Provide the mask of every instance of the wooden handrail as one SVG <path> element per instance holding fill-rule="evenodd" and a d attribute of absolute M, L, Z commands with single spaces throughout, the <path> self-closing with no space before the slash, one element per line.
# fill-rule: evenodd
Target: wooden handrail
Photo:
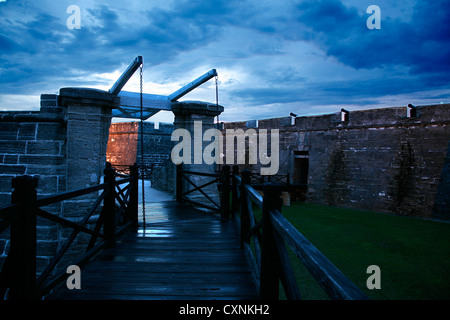
<path fill-rule="evenodd" d="M 39 208 L 38 207 L 37 215 L 38 215 L 51 221 L 61 224 L 61 225 L 71 227 L 76 229 L 77 228 L 84 232 L 92 235 L 95 234 L 103 238 L 105 236 L 101 233 L 98 233 L 81 225 L 53 214 Z"/>
<path fill-rule="evenodd" d="M 62 201 L 71 199 L 105 189 L 107 185 L 106 183 L 105 183 L 97 185 L 81 189 L 65 192 L 59 194 L 43 197 L 38 199 L 36 203 L 37 206 L 40 207 L 49 205 L 57 203 Z"/>
<path fill-rule="evenodd" d="M 207 194 L 193 182 L 183 173 L 183 178 L 190 184 L 200 192 L 212 203 L 219 209 L 220 209 L 220 205 L 218 204 Z"/>
<path fill-rule="evenodd" d="M 242 247 L 249 262 L 255 282 L 259 290 L 260 298 L 267 299 L 278 299 L 278 282 L 281 281 L 288 299 L 300 299 L 300 294 L 289 259 L 285 244 L 289 246 L 326 293 L 332 299 L 349 299 L 364 300 L 369 298 L 354 284 L 286 219 L 281 213 L 281 204 L 280 193 L 284 189 L 282 185 L 265 185 L 263 197 L 252 186 L 250 180 L 251 173 L 247 171 L 242 171 L 242 177 L 238 176 L 239 170 L 235 167 L 233 173 L 232 203 L 240 203 L 240 206 L 234 205 L 232 209 L 240 213 L 237 221 L 240 226 Z M 263 210 L 263 218 L 257 223 L 253 213 L 252 203 Z M 262 239 L 260 239 L 260 229 L 262 229 Z"/>
<path fill-rule="evenodd" d="M 250 185 L 246 184 L 248 185 L 244 185 L 244 188 L 247 193 L 256 205 L 260 208 L 262 208 L 263 204 L 263 197 L 253 188 Z"/>
<path fill-rule="evenodd" d="M 138 190 L 137 184 L 138 176 L 137 165 L 130 167 L 131 175 L 119 180 L 115 180 L 115 170 L 108 166 L 105 170 L 105 183 L 85 188 L 44 197 L 37 199 L 36 194 L 37 178 L 28 176 L 13 178 L 13 205 L 0 209 L 0 231 L 11 225 L 11 249 L 3 265 L 0 275 L 0 294 L 3 298 L 7 288 L 10 288 L 10 299 L 37 299 L 48 293 L 57 283 L 65 278 L 67 274 L 63 273 L 47 282 L 46 280 L 80 231 L 91 235 L 86 253 L 76 264 L 80 266 L 102 249 L 113 244 L 116 236 L 130 226 L 137 226 Z M 38 279 L 36 279 L 36 215 L 74 229 L 73 231 L 61 248 L 43 271 Z M 92 193 L 103 190 L 87 213 L 80 222 L 70 221 L 39 208 Z M 85 226 L 91 216 L 103 201 L 104 205 L 93 231 Z M 117 229 L 115 218 L 116 200 L 120 205 L 125 215 L 126 223 Z M 122 189 L 118 186 L 126 183 L 130 184 Z M 103 239 L 100 243 L 96 244 L 97 237 Z M 100 232 L 102 225 L 104 232 Z M 19 266 L 27 266 L 25 269 Z M 27 227 L 23 228 L 24 223 Z"/>
<path fill-rule="evenodd" d="M 273 210 L 270 215 L 272 224 L 274 228 L 284 241 L 289 245 L 296 255 L 301 261 L 328 295 L 331 299 L 360 300 L 367 299 L 367 296 L 364 294 L 324 255 L 308 240 L 277 210 Z"/>
<path fill-rule="evenodd" d="M 224 205 L 224 200 L 221 196 L 220 203 L 218 203 L 209 195 L 202 189 L 215 183 L 219 183 L 223 182 L 220 176 L 220 174 L 214 173 L 196 172 L 184 169 L 182 164 L 178 164 L 176 168 L 176 201 L 180 203 L 186 202 L 191 204 L 195 206 L 202 207 L 209 210 L 213 212 L 222 212 L 222 217 L 224 216 L 223 211 Z M 214 178 L 214 179 L 201 185 L 197 185 L 192 181 L 188 175 L 194 175 Z M 197 191 L 199 192 L 208 200 L 208 204 L 193 200 L 185 196 Z M 187 191 L 184 190 L 184 181 L 194 188 Z"/>

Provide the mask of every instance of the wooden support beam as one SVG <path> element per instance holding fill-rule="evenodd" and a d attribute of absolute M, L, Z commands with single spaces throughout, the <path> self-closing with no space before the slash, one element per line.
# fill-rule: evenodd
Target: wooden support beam
<path fill-rule="evenodd" d="M 19 203 L 21 205 L 17 208 L 16 213 L 19 217 L 17 221 L 11 225 L 10 234 L 10 252 L 8 258 L 8 266 L 10 286 L 9 297 L 12 300 L 30 300 L 37 299 L 36 272 L 36 204 L 37 196 L 36 189 L 38 182 L 38 178 L 29 176 L 20 176 L 12 179 L 12 186 L 14 190 L 12 194 L 12 204 Z"/>
<path fill-rule="evenodd" d="M 278 300 L 279 296 L 279 284 L 281 268 L 281 264 L 274 236 L 274 230 L 270 216 L 272 210 L 276 209 L 280 211 L 281 209 L 281 191 L 277 186 L 268 184 L 264 186 L 264 193 L 262 213 L 262 225 L 263 223 L 261 250 L 261 260 L 260 299 L 265 300 Z"/>
<path fill-rule="evenodd" d="M 232 196 L 231 212 L 232 218 L 234 218 L 236 213 L 238 210 L 239 203 L 238 202 L 238 186 L 237 181 L 235 177 L 239 175 L 239 167 L 236 165 L 234 165 L 232 171 L 232 193 L 231 198 Z"/>
<path fill-rule="evenodd" d="M 116 95 L 120 92 L 123 87 L 143 62 L 143 60 L 142 56 L 137 56 L 127 68 L 124 72 L 111 88 L 109 91 L 110 94 Z"/>
<path fill-rule="evenodd" d="M 107 193 L 104 200 L 103 215 L 104 213 L 104 224 L 103 228 L 105 237 L 111 246 L 114 246 L 115 242 L 116 217 L 115 208 L 115 170 L 107 162 L 107 166 L 104 171 L 105 177 L 105 182 L 108 184 L 107 189 Z"/>
<path fill-rule="evenodd" d="M 246 185 L 250 185 L 251 181 L 251 171 L 244 169 L 242 172 L 241 189 L 240 193 L 241 195 L 240 199 L 241 213 L 241 228 L 240 232 L 241 240 L 241 246 L 243 249 L 245 240 L 245 235 L 249 232 L 250 228 L 249 210 L 248 201 L 246 194 L 246 188 L 245 190 Z"/>
<path fill-rule="evenodd" d="M 183 171 L 182 164 L 178 164 L 176 167 L 176 201 L 181 204 L 183 201 Z"/>
<path fill-rule="evenodd" d="M 149 110 L 153 109 L 160 110 L 171 110 L 171 102 L 167 96 L 159 95 L 149 94 L 143 93 L 143 105 L 144 109 Z M 117 95 L 120 99 L 120 106 L 124 106 L 130 108 L 134 108 L 138 111 L 140 107 L 140 93 L 124 91 L 122 91 Z"/>
<path fill-rule="evenodd" d="M 118 95 L 120 100 L 118 108 L 113 110 L 113 117 L 136 118 L 141 118 L 140 107 L 140 93 L 124 91 L 121 91 Z M 145 120 L 160 111 L 163 110 L 172 111 L 171 102 L 167 96 L 159 95 L 149 94 L 143 93 L 143 116 Z"/>
<path fill-rule="evenodd" d="M 222 167 L 222 178 L 221 185 L 222 183 L 221 198 L 221 220 L 224 221 L 228 220 L 230 213 L 230 193 L 231 189 L 230 182 L 230 167 L 226 165 Z"/>
<path fill-rule="evenodd" d="M 132 221 L 132 226 L 137 228 L 138 224 L 138 178 L 139 174 L 138 170 L 139 170 L 137 165 L 136 163 L 132 166 L 130 166 L 130 174 L 132 178 L 133 176 L 133 181 L 131 182 L 130 191 L 130 201 L 128 209 L 128 217 L 129 221 Z"/>
<path fill-rule="evenodd" d="M 178 100 L 180 98 L 188 93 L 217 75 L 217 73 L 216 69 L 213 69 L 199 77 L 183 87 L 175 92 L 168 96 L 169 100 L 173 102 Z"/>
<path fill-rule="evenodd" d="M 172 102 L 176 102 L 180 98 L 217 75 L 217 71 L 212 69 L 183 87 L 168 96 L 143 93 L 142 98 L 143 109 L 142 111 L 144 120 L 163 110 L 172 111 Z M 139 65 L 138 66 L 139 61 L 134 61 L 112 88 L 108 91 L 118 96 L 120 100 L 119 107 L 113 110 L 112 115 L 113 117 L 134 118 L 141 118 L 141 104 L 140 93 L 136 92 L 121 91 L 121 89 L 126 82 Z"/>

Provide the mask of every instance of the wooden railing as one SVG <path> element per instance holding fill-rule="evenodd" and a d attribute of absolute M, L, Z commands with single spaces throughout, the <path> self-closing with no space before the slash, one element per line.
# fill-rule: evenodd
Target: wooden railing
<path fill-rule="evenodd" d="M 0 233 L 10 226 L 10 249 L 2 268 L 0 275 L 0 297 L 13 300 L 30 299 L 40 299 L 50 292 L 54 287 L 68 276 L 65 271 L 55 272 L 55 268 L 76 238 L 82 232 L 91 235 L 82 258 L 69 263 L 81 267 L 104 248 L 114 245 L 117 235 L 123 232 L 128 226 L 137 226 L 138 220 L 138 170 L 137 166 L 130 167 L 130 175 L 117 180 L 115 170 L 108 164 L 105 170 L 105 183 L 82 189 L 45 197 L 38 199 L 36 189 L 38 182 L 37 177 L 25 176 L 20 176 L 13 179 L 12 184 L 13 189 L 12 198 L 13 205 L 0 210 Z M 37 217 L 42 217 L 66 227 L 71 227 L 73 230 L 43 271 L 38 276 L 36 265 L 36 256 L 37 240 L 36 223 Z M 96 192 L 102 192 L 92 206 L 79 222 L 75 222 L 50 213 L 41 208 L 52 204 L 90 194 Z M 88 221 L 101 204 L 103 205 L 94 229 L 86 227 Z"/>
<path fill-rule="evenodd" d="M 251 173 L 245 169 L 239 177 L 238 167 L 233 167 L 231 199 L 231 214 L 235 217 L 240 229 L 241 245 L 249 262 L 252 271 L 252 275 L 261 299 L 279 299 L 279 288 L 280 280 L 287 300 L 299 300 L 301 296 L 288 254 L 286 245 L 288 245 L 321 287 L 331 299 L 349 299 L 364 300 L 369 298 L 355 285 L 284 217 L 281 213 L 282 202 L 281 197 L 281 185 L 265 184 L 263 188 L 263 197 L 251 186 Z M 257 222 L 253 210 L 253 205 L 262 209 L 262 218 Z"/>
<path fill-rule="evenodd" d="M 219 203 L 215 200 L 206 192 L 202 189 L 204 188 L 221 182 L 221 178 L 219 174 L 215 173 L 196 172 L 183 169 L 182 164 L 178 164 L 176 168 L 176 201 L 180 203 L 188 203 L 197 206 L 202 207 L 214 212 L 221 212 L 221 203 Z M 192 181 L 191 176 L 198 176 L 207 177 L 211 178 L 211 180 L 201 185 L 197 185 Z M 196 191 L 200 192 L 206 201 L 202 202 L 193 200 L 186 196 Z M 183 186 L 185 180 L 193 188 L 185 191 Z"/>

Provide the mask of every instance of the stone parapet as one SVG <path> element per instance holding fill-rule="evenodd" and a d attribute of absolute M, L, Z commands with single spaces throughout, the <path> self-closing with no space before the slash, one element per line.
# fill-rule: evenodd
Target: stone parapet
<path fill-rule="evenodd" d="M 100 182 L 105 164 L 106 148 L 111 117 L 111 109 L 118 106 L 118 98 L 104 91 L 85 88 L 62 88 L 59 95 L 53 94 L 41 94 L 40 111 L 0 112 L 0 207 L 5 207 L 11 204 L 12 179 L 17 176 L 26 174 L 38 178 L 37 192 L 40 197 L 86 187 Z M 56 251 L 67 236 L 67 229 L 45 219 L 37 218 L 37 262 L 39 271 L 55 255 Z M 82 209 L 90 208 L 97 195 L 93 194 L 91 198 L 74 199 L 42 208 L 48 212 L 76 220 L 85 215 L 87 211 Z M 0 236 L 0 267 L 9 251 L 9 234 L 6 230 Z"/>
<path fill-rule="evenodd" d="M 417 106 L 415 117 L 408 113 L 408 107 L 399 107 L 352 111 L 348 112 L 348 119 L 344 121 L 341 112 L 323 115 L 295 117 L 293 125 L 288 117 L 258 120 L 256 129 L 279 129 L 279 153 L 280 169 L 278 174 L 289 174 L 293 183 L 298 183 L 297 179 L 307 172 L 308 191 L 306 201 L 328 205 L 340 206 L 430 218 L 450 220 L 450 194 L 447 187 L 450 179 L 448 167 L 450 132 L 450 104 L 440 104 L 439 105 Z M 250 121 L 224 123 L 223 135 L 229 129 L 248 129 Z M 259 165 L 252 165 L 253 172 L 259 172 Z"/>

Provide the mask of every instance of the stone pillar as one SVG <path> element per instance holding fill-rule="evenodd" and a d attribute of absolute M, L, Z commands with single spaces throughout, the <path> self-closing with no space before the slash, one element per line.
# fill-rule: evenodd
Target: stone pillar
<path fill-rule="evenodd" d="M 105 167 L 107 146 L 109 129 L 111 122 L 111 110 L 118 105 L 118 98 L 105 91 L 95 89 L 83 88 L 62 88 L 60 91 L 58 105 L 66 108 L 67 137 L 66 148 L 66 180 L 65 182 L 67 191 L 85 188 L 99 183 Z M 65 204 L 68 208 L 63 209 L 66 213 L 72 211 L 69 204 Z M 80 202 L 78 201 L 72 204 L 79 207 Z M 92 197 L 97 196 L 92 193 Z M 89 205 L 90 201 L 85 204 Z"/>
<path fill-rule="evenodd" d="M 218 168 L 217 163 L 209 164 L 205 163 L 203 156 L 203 152 L 206 146 L 210 145 L 212 141 L 203 141 L 203 135 L 206 130 L 213 128 L 219 129 L 214 122 L 214 118 L 222 113 L 224 109 L 223 106 L 205 102 L 197 101 L 186 101 L 182 102 L 174 102 L 172 105 L 172 111 L 175 115 L 174 124 L 174 130 L 182 128 L 190 131 L 191 143 L 191 159 L 190 163 L 183 163 L 183 170 L 214 174 Z M 217 184 L 213 184 L 203 189 L 217 204 L 220 204 L 220 199 L 218 191 Z M 207 205 L 214 206 L 206 197 L 196 190 L 190 194 L 187 198 L 203 203 Z M 205 176 L 192 175 L 188 178 L 198 186 L 199 186 L 212 180 L 213 178 Z M 187 191 L 195 188 L 189 183 L 184 180 L 183 190 Z M 201 122 L 201 131 L 200 129 L 199 122 Z"/>

